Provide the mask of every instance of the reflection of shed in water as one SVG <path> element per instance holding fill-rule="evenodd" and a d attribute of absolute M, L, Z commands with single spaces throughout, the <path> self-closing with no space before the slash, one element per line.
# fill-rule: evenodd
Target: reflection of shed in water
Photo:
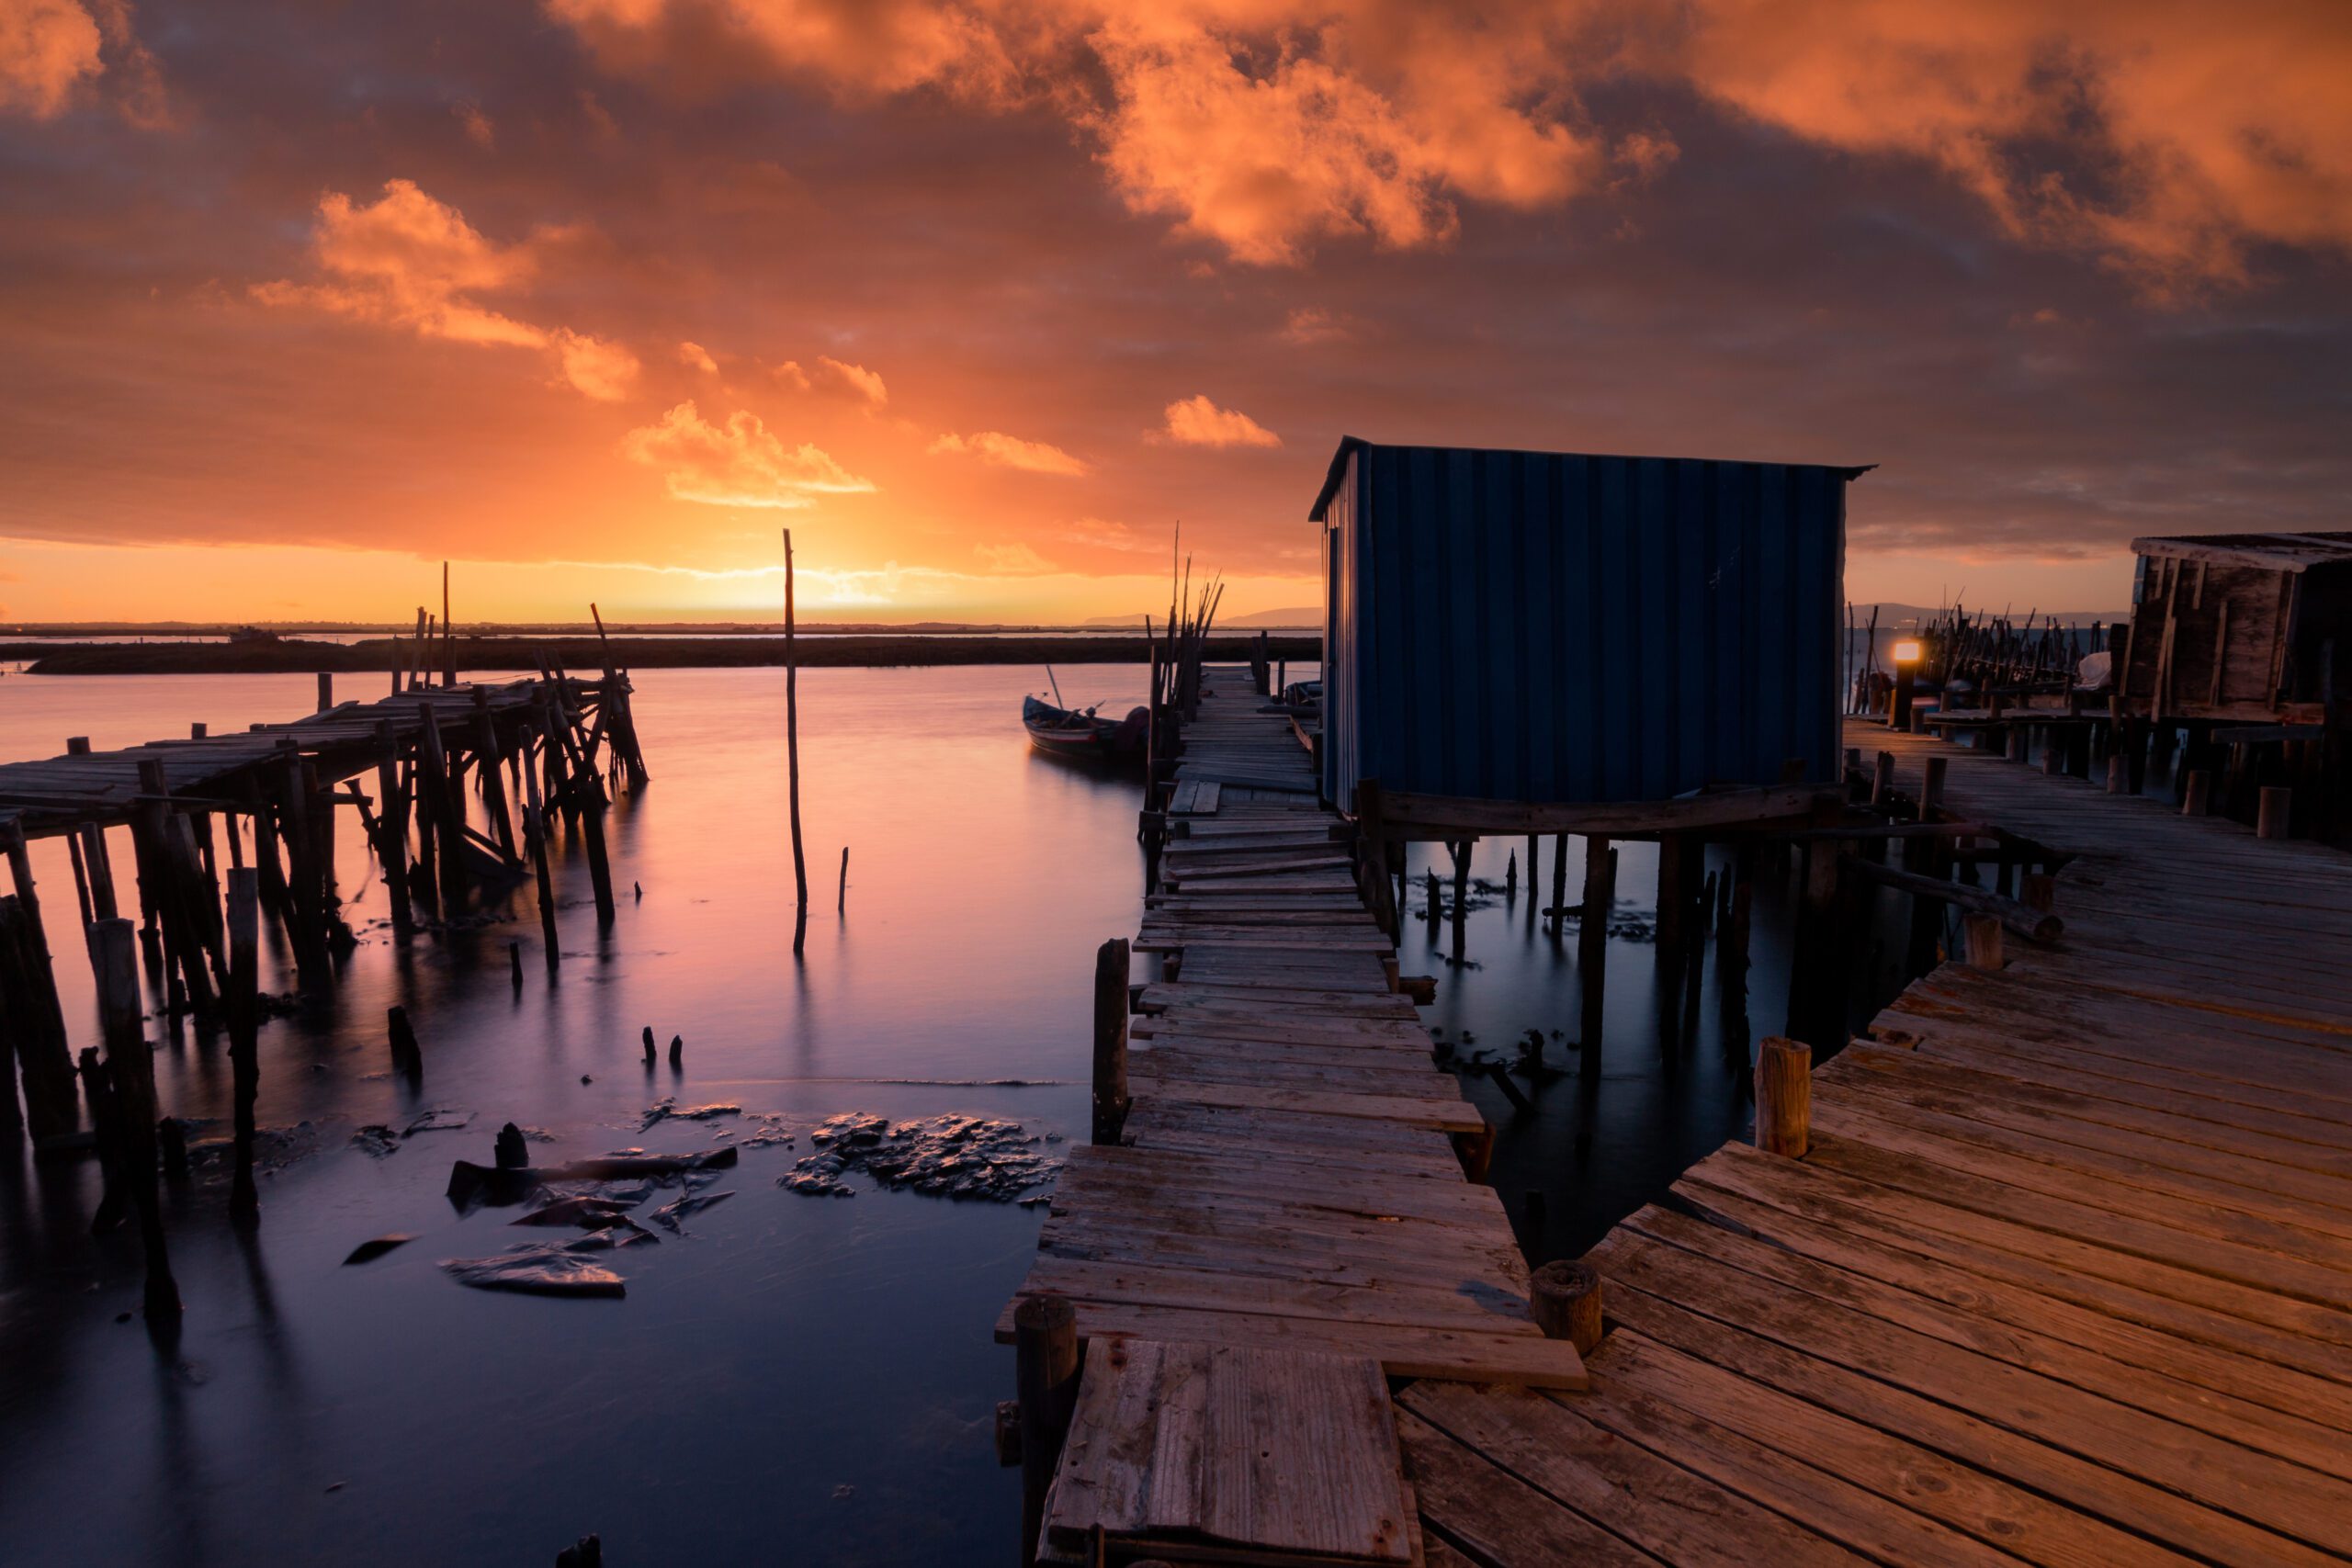
<path fill-rule="evenodd" d="M 1363 782 L 1377 781 L 1390 820 L 1475 831 L 1636 831 L 1788 814 L 1794 783 L 1827 786 L 1838 778 L 1844 491 L 1862 468 L 1385 446 L 1344 439 L 1310 515 L 1324 525 L 1327 581 L 1324 784 L 1344 809 Z"/>
<path fill-rule="evenodd" d="M 2321 723 L 2340 684 L 2352 596 L 2352 533 L 2189 536 L 2137 539 L 2132 618 L 2118 687 L 2131 712 L 2143 717 Z"/>

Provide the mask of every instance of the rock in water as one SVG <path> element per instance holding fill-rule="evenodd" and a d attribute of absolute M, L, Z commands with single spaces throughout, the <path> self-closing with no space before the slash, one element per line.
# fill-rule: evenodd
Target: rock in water
<path fill-rule="evenodd" d="M 687 1217 L 735 1195 L 732 1190 L 725 1191 L 699 1193 L 689 1193 L 654 1211 L 650 1216 L 655 1222 L 676 1233 L 683 1235 L 681 1221 Z"/>
<path fill-rule="evenodd" d="M 345 1267 L 369 1262 L 416 1238 L 413 1233 L 391 1233 L 363 1242 L 350 1253 L 343 1262 Z"/>
<path fill-rule="evenodd" d="M 515 1225 L 568 1225 L 584 1229 L 596 1229 L 624 1220 L 629 1204 L 608 1198 L 581 1195 L 560 1198 L 509 1223 Z"/>
<path fill-rule="evenodd" d="M 441 1259 L 440 1267 L 461 1283 L 480 1289 L 559 1296 L 619 1297 L 625 1295 L 625 1280 L 610 1269 L 562 1244 L 524 1243 L 488 1258 Z"/>

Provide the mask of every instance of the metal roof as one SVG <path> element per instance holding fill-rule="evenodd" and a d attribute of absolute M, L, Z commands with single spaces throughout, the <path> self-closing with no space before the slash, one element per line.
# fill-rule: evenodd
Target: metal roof
<path fill-rule="evenodd" d="M 2131 541 L 2134 554 L 2233 562 L 2289 572 L 2300 572 L 2313 566 L 2352 563 L 2352 532 L 2321 533 L 2243 533 L 2142 537 Z"/>
<path fill-rule="evenodd" d="M 1349 457 L 1356 451 L 1371 448 L 1456 452 L 1475 456 L 1492 456 L 1548 457 L 1574 456 L 1610 461 L 1659 461 L 1670 459 L 1635 457 L 1620 455 L 1560 453 L 1513 448 L 1451 447 L 1438 446 L 1376 444 L 1351 435 L 1342 435 L 1309 514 L 1309 521 L 1324 522 L 1336 489 L 1341 481 Z M 1824 468 L 1849 481 L 1874 469 L 1876 464 L 1860 465 L 1778 465 L 1774 466 Z"/>

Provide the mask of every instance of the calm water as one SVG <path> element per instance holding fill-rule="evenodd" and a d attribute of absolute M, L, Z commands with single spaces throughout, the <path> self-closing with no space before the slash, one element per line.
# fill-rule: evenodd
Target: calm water
<path fill-rule="evenodd" d="M 1136 925 L 1136 788 L 1032 758 L 1012 716 L 1031 670 L 814 671 L 801 677 L 805 820 L 815 904 L 804 963 L 793 963 L 779 671 L 644 671 L 636 710 L 655 782 L 610 822 L 620 919 L 601 941 L 578 860 L 558 868 L 565 964 L 548 983 L 527 892 L 511 924 L 395 947 L 369 930 L 330 1004 L 263 1031 L 261 1123 L 317 1122 L 322 1150 L 263 1183 L 264 1224 L 250 1247 L 221 1221 L 222 1194 L 195 1187 L 167 1222 L 187 1317 L 177 1356 L 158 1359 L 136 1319 L 140 1270 L 130 1235 L 86 1238 L 91 1169 L 0 1164 L 0 1562 L 232 1563 L 267 1560 L 454 1564 L 540 1562 L 588 1529 L 628 1565 L 741 1560 L 933 1563 L 1001 1558 L 1017 1535 L 1018 1488 L 994 1465 L 992 1404 L 1012 1393 L 1012 1355 L 990 1341 L 994 1314 L 1023 1275 L 1042 1212 L 864 1189 L 853 1201 L 809 1199 L 772 1185 L 809 1145 L 804 1126 L 838 1111 L 988 1113 L 1082 1136 L 1094 944 Z M 458 1216 L 442 1196 L 454 1156 L 489 1163 L 493 1131 L 508 1118 L 557 1134 L 548 1156 L 707 1146 L 715 1123 L 638 1127 L 652 1099 L 789 1112 L 798 1145 L 750 1152 L 684 1238 L 616 1254 L 626 1301 L 542 1301 L 459 1288 L 435 1263 L 563 1233 L 508 1228 L 509 1210 Z M 311 701 L 308 676 L 0 681 L 0 757 L 53 754 L 71 732 L 106 746 L 300 714 Z M 166 1110 L 225 1119 L 230 1078 L 220 1045 L 195 1038 L 157 1056 Z M 69 935 L 74 887 L 61 848 L 36 851 L 69 1017 L 94 1037 L 88 972 Z M 347 1146 L 351 1130 L 443 1105 L 478 1113 L 468 1130 L 420 1134 L 381 1160 Z M 407 1004 L 426 1057 L 421 1094 L 386 1073 L 384 1007 Z M 385 913 L 354 821 L 337 860 L 355 927 Z M 640 1066 L 639 1027 L 686 1038 L 683 1077 Z M 1125 703 L 1143 690 L 1141 671 L 1089 669 L 1086 694 Z M 340 1267 L 356 1242 L 398 1230 L 421 1238 L 372 1265 Z M 505 943 L 526 942 L 527 985 L 510 989 Z M 846 917 L 833 912 L 840 848 L 852 849 Z M 1037 1088 L 896 1080 L 1039 1079 Z M 129 845 L 115 835 L 129 909 Z"/>
<path fill-rule="evenodd" d="M 135 1240 L 85 1235 L 93 1171 L 0 1158 L 0 1562 L 233 1563 L 269 1559 L 413 1565 L 537 1562 L 590 1529 L 631 1567 L 768 1556 L 805 1562 L 958 1563 L 1004 1560 L 1017 1531 L 1017 1484 L 995 1465 L 989 1427 L 1012 1368 L 989 1329 L 1032 1255 L 1041 1212 L 862 1189 L 851 1201 L 807 1198 L 775 1187 L 826 1114 L 980 1112 L 1083 1137 L 1093 947 L 1137 923 L 1136 788 L 1032 756 L 1012 716 L 1038 671 L 988 668 L 809 671 L 801 678 L 804 809 L 814 908 L 805 961 L 794 963 L 778 671 L 644 671 L 636 706 L 654 783 L 610 818 L 619 920 L 600 939 L 575 845 L 557 871 L 565 964 L 548 983 L 527 886 L 501 923 L 395 946 L 379 928 L 384 897 L 348 812 L 337 870 L 360 946 L 332 998 L 263 1031 L 261 1123 L 308 1123 L 315 1151 L 263 1181 L 264 1224 L 247 1240 L 223 1223 L 224 1193 L 200 1181 L 169 1199 L 174 1262 L 188 1313 L 177 1351 L 159 1357 L 139 1324 Z M 1653 948 L 1638 937 L 1611 942 L 1604 1073 L 1590 1085 L 1559 1040 L 1526 1116 L 1482 1079 L 1467 1090 L 1504 1129 L 1492 1175 L 1535 1256 L 1572 1255 L 1746 1122 L 1747 1036 L 1779 1029 L 1786 955 L 1771 885 L 1758 891 L 1748 1026 L 1724 1024 L 1712 952 L 1689 1032 L 1660 1031 Z M 507 1228 L 512 1211 L 458 1215 L 442 1195 L 455 1156 L 488 1163 L 495 1127 L 509 1119 L 555 1134 L 543 1157 L 707 1146 L 729 1122 L 639 1126 L 654 1098 L 786 1113 L 798 1143 L 748 1153 L 685 1237 L 616 1254 L 626 1301 L 550 1301 L 464 1290 L 435 1266 L 552 1233 Z M 1556 942 L 1532 909 L 1524 864 L 1517 899 L 1485 899 L 1465 917 L 1467 967 L 1448 966 L 1451 929 L 1409 928 L 1403 967 L 1441 976 L 1428 1021 L 1472 1051 L 1508 1055 L 1526 1029 L 1577 1032 L 1574 928 Z M 106 747 L 306 712 L 310 676 L 0 680 L 0 760 L 55 754 L 69 733 Z M 157 1055 L 165 1108 L 225 1130 L 230 1079 L 220 1043 L 192 1034 Z M 69 1015 L 83 1043 L 96 1032 L 62 846 L 35 849 Z M 380 1160 L 350 1146 L 351 1132 L 443 1106 L 476 1113 L 464 1131 L 419 1134 Z M 391 1002 L 408 1006 L 426 1058 L 421 1092 L 389 1073 L 382 1017 Z M 1064 692 L 1118 712 L 1142 694 L 1142 671 L 1088 666 Z M 1624 847 L 1620 916 L 1642 920 L 1655 900 L 1655 852 Z M 683 1074 L 640 1065 L 643 1025 L 686 1039 Z M 356 1243 L 394 1230 L 421 1238 L 373 1264 L 342 1267 Z M 1521 840 L 1482 843 L 1476 874 L 1496 883 Z M 851 847 L 847 915 L 833 912 L 840 850 Z M 526 985 L 511 989 L 505 947 L 525 943 Z M 125 839 L 116 834 L 125 909 L 135 908 Z"/>

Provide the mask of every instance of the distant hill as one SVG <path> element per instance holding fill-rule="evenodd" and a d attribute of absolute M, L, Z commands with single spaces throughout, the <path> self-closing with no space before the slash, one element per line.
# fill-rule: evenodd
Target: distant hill
<path fill-rule="evenodd" d="M 1319 629 L 1323 623 L 1323 611 L 1319 605 L 1263 611 L 1238 616 L 1218 615 L 1215 629 Z M 1140 626 L 1145 614 L 1151 614 L 1156 624 L 1166 616 L 1164 608 L 1149 612 L 1139 611 L 1132 615 L 1093 618 L 1080 624 L 1087 628 L 1116 627 L 1124 629 Z"/>

